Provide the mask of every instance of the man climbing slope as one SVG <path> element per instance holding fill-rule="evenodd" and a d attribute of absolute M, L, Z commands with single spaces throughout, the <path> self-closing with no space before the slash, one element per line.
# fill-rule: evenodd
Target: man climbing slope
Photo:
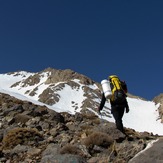
<path fill-rule="evenodd" d="M 127 114 L 129 112 L 129 108 L 128 103 L 126 97 L 127 97 L 126 92 L 127 94 L 127 87 L 126 83 L 121 81 L 116 75 L 111 75 L 110 77 L 109 75 L 110 86 L 112 93 L 112 95 L 110 99 L 111 108 L 111 112 L 115 120 L 116 126 L 121 132 L 125 134 L 123 126 L 122 118 L 124 114 L 125 108 Z M 101 101 L 100 105 L 98 109 L 99 114 L 100 112 L 103 108 L 107 99 L 105 96 L 104 92 L 103 92 Z"/>

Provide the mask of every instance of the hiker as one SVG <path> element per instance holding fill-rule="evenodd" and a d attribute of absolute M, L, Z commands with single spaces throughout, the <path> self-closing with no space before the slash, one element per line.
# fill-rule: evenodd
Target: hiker
<path fill-rule="evenodd" d="M 127 114 L 129 112 L 129 108 L 128 103 L 126 97 L 127 97 L 126 92 L 127 94 L 127 87 L 126 83 L 121 81 L 116 75 L 111 75 L 110 77 L 109 75 L 110 86 L 112 94 L 110 99 L 111 109 L 111 113 L 113 116 L 114 117 L 117 129 L 119 129 L 122 133 L 126 133 L 124 131 L 122 120 L 123 115 L 125 110 Z M 121 89 L 122 93 L 124 96 L 122 101 L 118 101 L 118 100 L 116 101 L 113 96 L 114 96 L 114 92 L 116 92 L 116 89 L 119 87 Z M 100 112 L 103 108 L 107 99 L 105 96 L 104 92 L 103 92 L 101 101 L 100 105 L 98 109 L 99 114 Z"/>

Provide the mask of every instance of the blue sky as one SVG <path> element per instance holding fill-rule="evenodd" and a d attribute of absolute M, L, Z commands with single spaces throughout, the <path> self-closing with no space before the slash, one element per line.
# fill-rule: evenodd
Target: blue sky
<path fill-rule="evenodd" d="M 163 0 L 72 0 L 30 0 L 26 1 L 18 0 L 6 0 L 0 2 L 0 53 L 1 57 L 0 74 L 21 70 L 32 72 L 37 72 L 49 67 L 60 69 L 71 69 L 77 72 L 85 75 L 98 82 L 106 78 L 110 75 L 115 74 L 127 82 L 130 93 L 143 97 L 149 100 L 163 92 L 163 77 L 162 73 L 163 53 Z"/>

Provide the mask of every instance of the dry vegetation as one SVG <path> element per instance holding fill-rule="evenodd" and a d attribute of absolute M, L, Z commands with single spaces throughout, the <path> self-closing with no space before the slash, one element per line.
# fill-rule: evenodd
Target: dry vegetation
<path fill-rule="evenodd" d="M 21 128 L 15 128 L 11 130 L 4 136 L 4 137 L 2 141 L 2 145 L 3 149 L 10 149 L 14 147 L 19 144 L 28 144 L 28 142 L 33 141 L 37 142 L 37 139 L 42 139 L 42 135 L 35 129 Z"/>
<path fill-rule="evenodd" d="M 88 147 L 94 146 L 95 145 L 104 147 L 108 147 L 114 142 L 113 138 L 108 135 L 108 134 L 100 132 L 95 132 L 90 135 L 84 140 L 83 141 L 84 145 L 86 145 Z"/>

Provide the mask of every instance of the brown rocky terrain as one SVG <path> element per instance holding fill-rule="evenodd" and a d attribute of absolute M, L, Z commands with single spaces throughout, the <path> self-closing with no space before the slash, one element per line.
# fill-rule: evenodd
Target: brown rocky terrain
<path fill-rule="evenodd" d="M 162 163 L 163 161 L 162 149 L 163 147 L 163 138 L 160 138 L 160 139 L 154 142 L 153 142 L 152 146 L 144 151 L 140 152 L 137 156 L 130 160 L 129 163 L 138 163 L 140 162 L 143 163 L 141 162 L 146 163 Z"/>
<path fill-rule="evenodd" d="M 39 106 L 27 101 L 22 101 L 1 92 L 0 97 L 0 162 L 5 163 L 57 163 L 98 163 L 126 163 L 138 153 L 144 149 L 151 140 L 155 140 L 160 136 L 145 132 L 140 133 L 128 128 L 124 129 L 131 136 L 127 137 L 115 128 L 115 124 L 98 118 L 95 114 L 87 110 L 83 112 L 72 115 L 65 112 L 59 113 L 49 109 L 45 106 Z"/>
<path fill-rule="evenodd" d="M 159 113 L 162 124 L 163 122 L 163 94 L 161 94 L 157 96 L 152 100 L 157 104 L 159 104 L 159 108 L 157 109 L 159 109 Z"/>
<path fill-rule="evenodd" d="M 68 69 L 63 70 L 59 70 L 51 68 L 48 68 L 38 73 L 33 73 L 28 77 L 24 77 L 24 79 L 17 82 L 10 86 L 10 88 L 17 89 L 19 92 L 19 89 L 26 89 L 25 93 L 23 94 L 31 96 L 31 98 L 35 96 L 40 87 L 45 84 L 47 86 L 41 92 L 38 96 L 38 101 L 42 102 L 46 104 L 51 105 L 55 104 L 60 101 L 60 97 L 59 92 L 61 91 L 67 86 L 71 87 L 72 90 L 76 90 L 77 93 L 81 88 L 84 92 L 84 96 L 87 97 L 82 103 L 83 103 L 82 109 L 86 109 L 86 106 L 90 105 L 93 106 L 97 107 L 97 103 L 93 99 L 101 96 L 100 90 L 101 88 L 100 84 L 83 75 L 76 72 L 72 70 Z M 19 72 L 14 72 L 12 73 L 7 73 L 10 75 L 18 76 L 22 74 Z M 42 78 L 45 77 L 45 81 L 41 82 L 41 78 Z M 92 89 L 90 85 L 94 87 Z M 33 86 L 32 88 L 29 86 Z M 76 109 L 78 109 L 77 107 L 76 105 Z M 74 103 L 74 101 L 71 102 Z"/>
<path fill-rule="evenodd" d="M 28 101 L 23 101 L 12 96 L 0 92 L 0 162 L 5 163 L 77 163 L 126 163 L 149 162 L 162 160 L 161 153 L 162 136 L 154 135 L 152 134 L 154 133 L 142 132 L 141 133 L 129 128 L 125 128 L 126 132 L 129 136 L 126 136 L 116 129 L 115 124 L 99 118 L 94 112 L 99 105 L 98 101 L 101 97 L 101 85 L 98 83 L 83 75 L 69 69 L 61 70 L 49 68 L 37 73 L 17 72 L 9 73 L 7 74 L 21 79 L 11 85 L 10 84 L 11 91 L 22 92 L 32 99 L 37 100 L 45 104 L 44 106 L 40 106 Z M 81 89 L 84 96 L 81 107 L 75 99 L 69 99 L 71 102 L 71 106 L 75 111 L 77 113 L 72 115 L 66 112 L 61 112 L 59 113 L 46 107 L 46 105 L 52 106 L 57 103 L 66 100 L 67 96 L 63 100 L 60 96 L 60 91 L 64 90 L 67 86 L 76 91 L 78 96 Z M 163 95 L 161 94 L 153 99 L 154 102 L 160 104 L 159 109 L 159 119 L 163 120 L 163 110 L 162 106 L 163 100 Z M 135 158 L 133 157 L 144 149 L 151 141 L 159 139 L 158 143 Z M 103 113 L 110 117 L 110 108 L 105 107 Z M 128 97 L 146 100 L 139 97 L 128 93 Z M 67 110 L 67 108 L 62 108 L 63 110 Z M 45 88 L 41 86 L 46 85 Z"/>

